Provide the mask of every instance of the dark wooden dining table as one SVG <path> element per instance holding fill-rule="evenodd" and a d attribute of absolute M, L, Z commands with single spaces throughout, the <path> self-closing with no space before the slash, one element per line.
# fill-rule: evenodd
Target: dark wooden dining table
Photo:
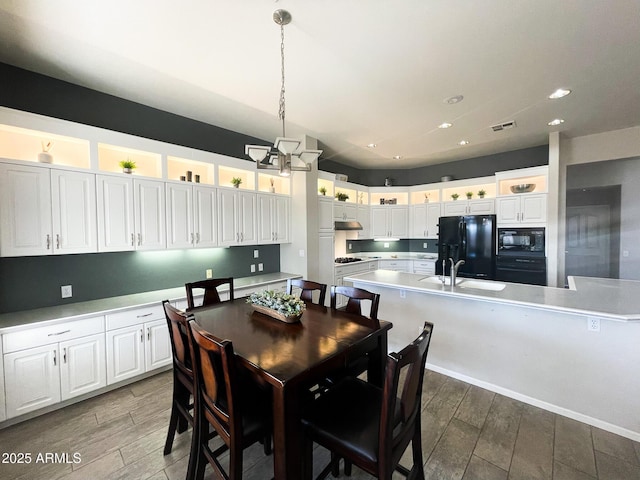
<path fill-rule="evenodd" d="M 375 330 L 357 323 L 357 316 L 325 307 L 309 304 L 298 323 L 288 324 L 254 311 L 244 297 L 233 301 L 194 309 L 190 312 L 200 326 L 218 338 L 231 340 L 239 365 L 245 368 L 262 384 L 267 383 L 272 388 L 273 406 L 274 473 L 277 480 L 301 478 L 302 458 L 302 431 L 300 423 L 300 410 L 308 389 L 326 377 L 328 373 L 345 366 L 349 361 L 367 354 L 369 359 L 368 380 L 378 385 L 382 384 L 387 355 L 387 332 L 392 326 L 391 322 L 380 321 L 381 329 Z"/>

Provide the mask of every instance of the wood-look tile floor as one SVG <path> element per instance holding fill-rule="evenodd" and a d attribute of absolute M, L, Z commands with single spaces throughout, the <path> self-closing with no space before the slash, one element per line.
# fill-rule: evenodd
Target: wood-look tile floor
<path fill-rule="evenodd" d="M 428 370 L 425 374 L 422 421 L 425 478 L 429 479 L 494 480 L 640 480 L 640 444 L 593 427 L 548 412 Z M 186 473 L 190 436 L 190 431 L 176 437 L 172 453 L 165 457 L 162 453 L 169 418 L 172 376 L 168 371 L 139 382 L 0 431 L 0 454 L 31 452 L 31 464 L 0 463 L 0 480 L 107 479 L 183 479 Z M 264 480 L 273 477 L 272 457 L 265 457 L 259 444 L 245 451 L 245 480 Z M 69 453 L 70 463 L 45 463 L 45 453 Z M 326 462 L 329 455 L 322 448 L 315 448 L 314 461 L 317 467 Z M 372 478 L 355 468 L 351 478 L 358 480 Z M 73 464 L 73 453 L 79 453 L 81 461 Z M 206 478 L 214 478 L 208 467 Z"/>

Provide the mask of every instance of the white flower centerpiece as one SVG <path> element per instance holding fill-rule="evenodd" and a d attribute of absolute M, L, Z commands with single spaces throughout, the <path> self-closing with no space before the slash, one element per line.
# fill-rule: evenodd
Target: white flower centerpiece
<path fill-rule="evenodd" d="M 306 306 L 304 302 L 297 297 L 285 293 L 269 290 L 261 292 L 257 292 L 250 295 L 247 300 L 254 310 L 287 323 L 294 323 L 299 321 Z"/>

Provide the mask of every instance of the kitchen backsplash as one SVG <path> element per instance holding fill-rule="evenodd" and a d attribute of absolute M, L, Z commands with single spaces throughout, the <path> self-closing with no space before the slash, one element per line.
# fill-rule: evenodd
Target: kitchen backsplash
<path fill-rule="evenodd" d="M 391 241 L 387 242 L 368 240 L 346 240 L 346 244 L 345 248 L 347 254 L 353 254 L 363 252 L 404 252 L 427 253 L 437 253 L 437 239 L 403 239 L 398 241 Z"/>
<path fill-rule="evenodd" d="M 207 269 L 212 269 L 213 277 L 246 277 L 266 273 L 274 273 L 280 271 L 280 245 L 261 245 L 240 247 L 182 250 L 168 250 L 144 252 L 126 252 L 72 255 L 0 258 L 0 313 L 4 313 L 25 310 L 182 286 L 188 282 L 205 278 Z M 66 299 L 61 298 L 62 285 L 71 285 L 73 297 Z M 258 271 L 258 263 L 263 263 L 263 272 Z M 251 273 L 251 264 L 256 265 L 256 273 Z M 254 250 L 258 250 L 260 258 L 254 258 Z"/>

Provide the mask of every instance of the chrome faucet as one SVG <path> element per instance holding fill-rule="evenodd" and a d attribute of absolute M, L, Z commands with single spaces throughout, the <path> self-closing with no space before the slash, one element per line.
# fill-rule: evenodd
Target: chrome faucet
<path fill-rule="evenodd" d="M 449 260 L 451 264 L 450 278 L 452 287 L 456 285 L 456 280 L 457 272 L 460 266 L 464 264 L 465 262 L 464 260 L 460 260 L 456 263 L 454 263 L 454 259 L 450 257 Z"/>

